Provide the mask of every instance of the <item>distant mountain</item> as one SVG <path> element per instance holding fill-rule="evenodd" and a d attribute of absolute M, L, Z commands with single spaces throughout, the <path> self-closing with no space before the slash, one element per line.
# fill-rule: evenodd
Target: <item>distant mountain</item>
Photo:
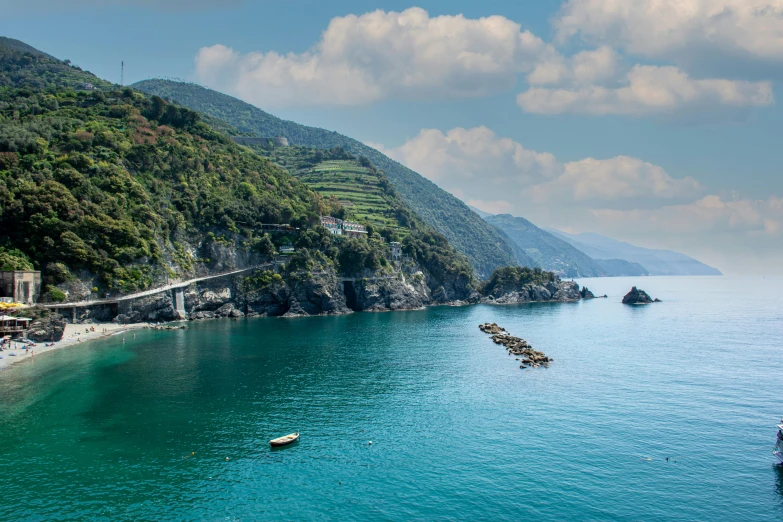
<path fill-rule="evenodd" d="M 652 275 L 722 275 L 720 271 L 686 255 L 667 250 L 651 249 L 640 247 L 597 234 L 593 233 L 571 234 L 554 229 L 547 229 L 553 234 L 563 239 L 592 258 L 598 260 L 623 260 L 641 265 Z"/>
<path fill-rule="evenodd" d="M 598 264 L 602 269 L 613 277 L 634 276 L 649 276 L 650 274 L 648 270 L 643 266 L 637 263 L 630 262 L 622 259 L 594 259 L 594 262 Z"/>
<path fill-rule="evenodd" d="M 228 123 L 245 134 L 260 137 L 286 137 L 291 145 L 300 145 L 325 149 L 331 149 L 338 146 L 357 156 L 364 156 L 384 172 L 405 203 L 428 224 L 443 234 L 454 247 L 468 257 L 479 276 L 488 277 L 495 268 L 519 264 L 533 267 L 537 266 L 536 262 L 522 252 L 506 236 L 469 209 L 464 203 L 417 173 L 392 160 L 380 152 L 356 140 L 332 131 L 302 125 L 278 118 L 264 111 L 230 96 L 190 83 L 156 79 L 141 81 L 132 86 L 138 90 L 170 100 Z"/>
<path fill-rule="evenodd" d="M 593 259 L 567 242 L 543 230 L 524 218 L 512 216 L 508 214 L 492 215 L 484 213 L 483 218 L 488 222 L 507 234 L 526 254 L 533 259 L 544 269 L 555 272 L 567 277 L 596 277 L 613 275 Z"/>

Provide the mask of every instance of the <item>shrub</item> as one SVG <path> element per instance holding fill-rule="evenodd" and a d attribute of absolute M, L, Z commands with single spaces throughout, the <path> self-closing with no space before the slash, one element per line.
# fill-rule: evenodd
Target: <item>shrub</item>
<path fill-rule="evenodd" d="M 66 294 L 61 290 L 51 285 L 50 284 L 47 288 L 48 295 L 50 300 L 54 302 L 62 302 L 66 300 Z"/>

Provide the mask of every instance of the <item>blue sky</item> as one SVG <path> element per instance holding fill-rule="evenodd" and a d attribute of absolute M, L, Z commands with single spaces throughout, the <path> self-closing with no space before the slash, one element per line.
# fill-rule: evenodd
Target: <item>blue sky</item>
<path fill-rule="evenodd" d="M 73 0 L 64 8 L 55 0 L 6 0 L 0 32 L 77 64 L 109 80 L 119 82 L 119 61 L 126 61 L 126 84 L 150 77 L 174 77 L 195 81 L 242 98 L 281 117 L 338 131 L 374 145 L 482 210 L 522 215 L 542 226 L 602 233 L 641 245 L 682 250 L 729 272 L 780 273 L 783 259 L 783 217 L 780 134 L 783 70 L 783 2 L 779 0 L 639 1 L 626 9 L 617 0 L 430 2 L 291 1 L 287 2 Z"/>

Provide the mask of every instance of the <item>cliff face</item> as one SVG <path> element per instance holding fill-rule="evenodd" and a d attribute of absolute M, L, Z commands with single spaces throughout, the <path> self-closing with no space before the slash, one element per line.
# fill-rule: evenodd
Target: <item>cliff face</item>
<path fill-rule="evenodd" d="M 366 279 L 355 281 L 353 285 L 356 296 L 355 310 L 368 311 L 378 311 L 418 309 L 432 302 L 430 292 L 421 275 L 406 276 L 400 273 L 399 276 L 376 280 Z"/>

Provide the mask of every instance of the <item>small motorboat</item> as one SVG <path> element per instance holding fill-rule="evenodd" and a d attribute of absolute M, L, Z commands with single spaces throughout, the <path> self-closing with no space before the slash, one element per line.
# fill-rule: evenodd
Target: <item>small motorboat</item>
<path fill-rule="evenodd" d="M 270 444 L 272 447 L 276 447 L 288 445 L 298 440 L 300 436 L 298 431 L 296 432 L 285 436 L 270 440 Z"/>
<path fill-rule="evenodd" d="M 778 460 L 778 463 L 783 467 L 783 452 L 781 446 L 783 446 L 783 417 L 781 423 L 777 425 L 778 429 L 776 439 L 776 443 L 773 450 L 773 455 L 775 455 Z"/>

